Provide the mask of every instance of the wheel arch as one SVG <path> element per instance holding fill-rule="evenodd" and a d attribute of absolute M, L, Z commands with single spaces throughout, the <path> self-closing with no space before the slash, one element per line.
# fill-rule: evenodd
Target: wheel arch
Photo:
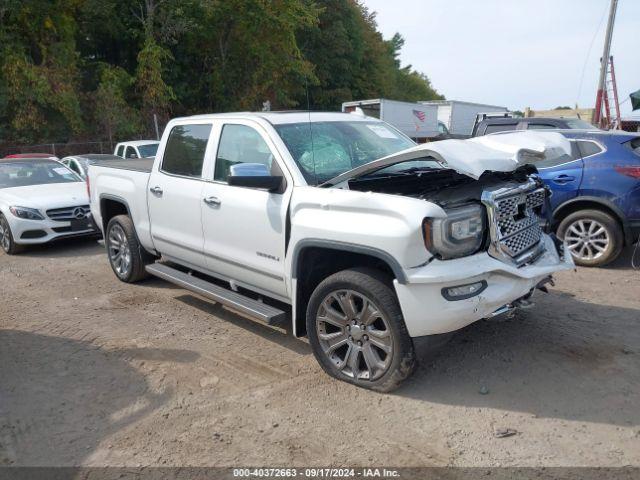
<path fill-rule="evenodd" d="M 100 195 L 100 210 L 103 228 L 103 232 L 106 232 L 107 225 L 112 218 L 118 215 L 125 214 L 131 217 L 131 210 L 126 200 L 118 196 L 107 194 Z"/>
<path fill-rule="evenodd" d="M 621 209 L 611 201 L 605 198 L 589 196 L 581 196 L 570 200 L 557 207 L 553 212 L 554 232 L 562 220 L 572 213 L 582 210 L 591 209 L 600 210 L 611 215 L 620 225 L 623 231 L 624 242 L 626 246 L 632 243 L 632 233 L 625 216 Z"/>
<path fill-rule="evenodd" d="M 316 286 L 325 278 L 341 270 L 357 267 L 365 267 L 372 268 L 380 272 L 390 282 L 397 281 L 403 284 L 407 282 L 406 276 L 398 261 L 388 253 L 377 248 L 327 240 L 317 239 L 306 239 L 297 243 L 292 254 L 291 275 L 295 289 L 293 293 L 294 299 L 294 307 L 292 313 L 293 329 L 296 337 L 306 336 L 306 310 L 309 299 Z M 309 270 L 304 267 L 312 262 L 315 268 Z"/>

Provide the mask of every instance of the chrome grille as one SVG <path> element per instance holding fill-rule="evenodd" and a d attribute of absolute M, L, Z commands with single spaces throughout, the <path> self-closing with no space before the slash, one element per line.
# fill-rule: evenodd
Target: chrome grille
<path fill-rule="evenodd" d="M 90 205 L 82 205 L 80 206 L 74 206 L 62 208 L 52 209 L 46 211 L 47 216 L 52 220 L 57 221 L 68 221 L 82 219 L 86 218 L 90 213 Z"/>
<path fill-rule="evenodd" d="M 538 216 L 545 201 L 546 193 L 545 188 L 538 188 L 534 182 L 530 181 L 529 183 L 513 188 L 503 188 L 498 190 L 484 192 L 483 201 L 488 211 L 490 222 L 491 241 L 490 254 L 496 257 L 509 259 L 520 265 L 530 259 L 536 252 L 541 251 L 542 230 L 540 225 Z"/>

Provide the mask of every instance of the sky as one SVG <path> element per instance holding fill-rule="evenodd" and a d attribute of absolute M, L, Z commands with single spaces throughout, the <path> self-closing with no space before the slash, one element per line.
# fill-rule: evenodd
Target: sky
<path fill-rule="evenodd" d="M 377 13 L 378 26 L 386 40 L 398 31 L 406 40 L 401 54 L 401 61 L 426 74 L 436 89 L 448 99 L 469 101 L 505 106 L 513 110 L 553 108 L 564 105 L 586 107 L 594 106 L 610 0 L 363 0 L 366 6 Z M 632 114 L 628 95 L 640 88 L 640 0 L 619 0 L 611 50 L 623 117 Z M 639 110 L 632 116 L 640 116 Z"/>

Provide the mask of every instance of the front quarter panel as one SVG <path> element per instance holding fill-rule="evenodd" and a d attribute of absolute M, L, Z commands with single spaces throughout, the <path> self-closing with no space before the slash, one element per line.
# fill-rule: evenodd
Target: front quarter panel
<path fill-rule="evenodd" d="M 295 187 L 291 203 L 291 235 L 288 252 L 295 252 L 299 244 L 313 240 L 319 240 L 341 244 L 351 244 L 384 252 L 393 258 L 404 269 L 425 263 L 433 256 L 425 248 L 422 232 L 422 220 L 427 217 L 438 218 L 447 216 L 442 208 L 430 202 L 407 197 L 368 192 L 353 191 L 334 188 L 328 189 L 313 187 Z M 290 278 L 295 276 L 295 266 L 292 261 L 294 255 L 288 254 L 286 268 L 291 273 Z"/>

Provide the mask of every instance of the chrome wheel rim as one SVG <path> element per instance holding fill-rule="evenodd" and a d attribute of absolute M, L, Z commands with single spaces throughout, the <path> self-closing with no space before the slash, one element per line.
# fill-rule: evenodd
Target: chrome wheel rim
<path fill-rule="evenodd" d="M 604 225 L 597 221 L 592 219 L 581 219 L 570 224 L 565 233 L 564 240 L 568 248 L 573 256 L 581 260 L 594 260 L 600 258 L 608 249 L 610 242 L 609 234 Z"/>
<path fill-rule="evenodd" d="M 0 245 L 5 252 L 8 252 L 10 247 L 10 232 L 8 224 L 4 218 L 0 218 Z"/>
<path fill-rule="evenodd" d="M 131 267 L 131 251 L 124 231 L 120 225 L 116 224 L 110 229 L 108 237 L 108 247 L 109 257 L 114 269 L 119 276 L 124 277 L 128 275 Z"/>
<path fill-rule="evenodd" d="M 320 346 L 330 362 L 343 374 L 354 379 L 371 381 L 380 378 L 389 368 L 393 355 L 393 336 L 387 318 L 369 298 L 353 290 L 338 290 L 328 294 L 321 303 L 316 316 L 316 327 Z"/>

